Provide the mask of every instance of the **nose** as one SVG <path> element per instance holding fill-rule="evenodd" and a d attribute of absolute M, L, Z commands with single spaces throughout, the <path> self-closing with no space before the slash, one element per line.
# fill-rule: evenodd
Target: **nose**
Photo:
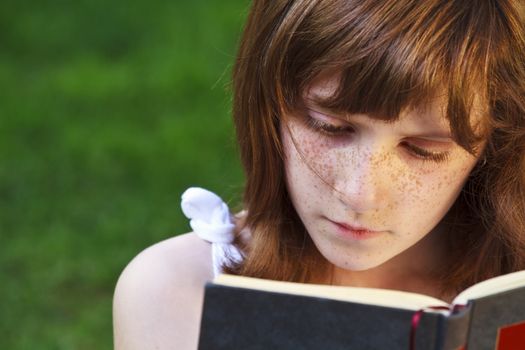
<path fill-rule="evenodd" d="M 393 170 L 389 165 L 389 158 L 385 151 L 377 147 L 364 149 L 359 147 L 348 157 L 342 157 L 341 167 L 339 172 L 340 176 L 336 180 L 335 189 L 339 198 L 347 208 L 355 213 L 362 213 L 376 210 L 384 208 L 388 197 L 387 190 L 389 185 L 386 180 L 389 173 Z"/>

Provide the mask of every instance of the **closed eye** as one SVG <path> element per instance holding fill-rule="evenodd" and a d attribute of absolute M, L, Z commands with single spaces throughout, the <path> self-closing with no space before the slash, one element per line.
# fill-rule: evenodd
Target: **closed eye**
<path fill-rule="evenodd" d="M 402 144 L 414 155 L 424 161 L 444 162 L 448 160 L 450 154 L 448 151 L 442 152 L 435 152 L 426 150 L 422 148 L 416 146 L 407 142 L 403 142 Z"/>
<path fill-rule="evenodd" d="M 343 125 L 345 124 L 338 125 L 326 122 L 308 115 L 307 115 L 305 119 L 306 125 L 311 129 L 315 131 L 320 132 L 332 136 L 339 136 L 352 133 L 354 132 L 354 128 L 349 124 Z"/>

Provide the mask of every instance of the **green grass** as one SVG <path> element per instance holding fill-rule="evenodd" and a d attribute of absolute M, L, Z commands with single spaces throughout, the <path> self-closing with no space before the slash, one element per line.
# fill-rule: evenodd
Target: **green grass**
<path fill-rule="evenodd" d="M 111 304 L 113 289 L 119 274 L 129 260 L 147 246 L 188 230 L 188 225 L 179 208 L 181 194 L 188 186 L 199 185 L 215 191 L 233 204 L 238 202 L 242 181 L 230 115 L 229 78 L 237 42 L 249 4 L 247 0 L 141 1 L 32 1 L 16 2 L 11 0 L 0 5 L 0 190 L 0 349 L 112 349 Z"/>

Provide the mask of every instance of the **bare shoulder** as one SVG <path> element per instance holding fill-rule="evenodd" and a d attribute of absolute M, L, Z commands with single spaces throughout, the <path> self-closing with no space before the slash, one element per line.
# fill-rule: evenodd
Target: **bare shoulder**
<path fill-rule="evenodd" d="M 113 303 L 113 317 L 115 350 L 154 349 L 196 349 L 202 304 L 204 283 L 213 277 L 212 267 L 211 246 L 192 232 L 160 242 L 144 250 L 133 259 L 123 271 L 117 283 Z"/>

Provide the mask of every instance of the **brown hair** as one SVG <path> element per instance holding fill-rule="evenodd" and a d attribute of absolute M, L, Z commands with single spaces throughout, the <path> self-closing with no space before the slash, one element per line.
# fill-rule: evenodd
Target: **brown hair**
<path fill-rule="evenodd" d="M 292 205 L 286 189 L 282 146 L 279 132 L 281 115 L 301 108 L 303 93 L 316 78 L 328 72 L 339 72 L 339 86 L 334 95 L 322 103 L 329 108 L 351 113 L 364 113 L 383 120 L 394 120 L 405 108 L 418 108 L 444 90 L 447 115 L 455 141 L 474 155 L 480 140 L 487 139 L 483 161 L 478 164 L 470 176 L 460 196 L 451 210 L 454 232 L 450 239 L 451 259 L 443 271 L 443 285 L 455 290 L 493 276 L 525 268 L 525 45 L 523 11 L 518 0 L 480 0 L 476 1 L 402 0 L 385 1 L 361 0 L 254 0 L 247 22 L 234 69 L 234 102 L 233 113 L 246 181 L 244 205 L 248 212 L 244 225 L 250 228 L 252 237 L 248 245 L 236 241 L 246 256 L 242 262 L 224 267 L 228 272 L 263 278 L 304 282 L 313 282 L 327 271 L 327 263 L 314 246 Z M 469 122 L 475 99 L 482 102 L 485 113 L 485 133 L 477 134 Z"/>

